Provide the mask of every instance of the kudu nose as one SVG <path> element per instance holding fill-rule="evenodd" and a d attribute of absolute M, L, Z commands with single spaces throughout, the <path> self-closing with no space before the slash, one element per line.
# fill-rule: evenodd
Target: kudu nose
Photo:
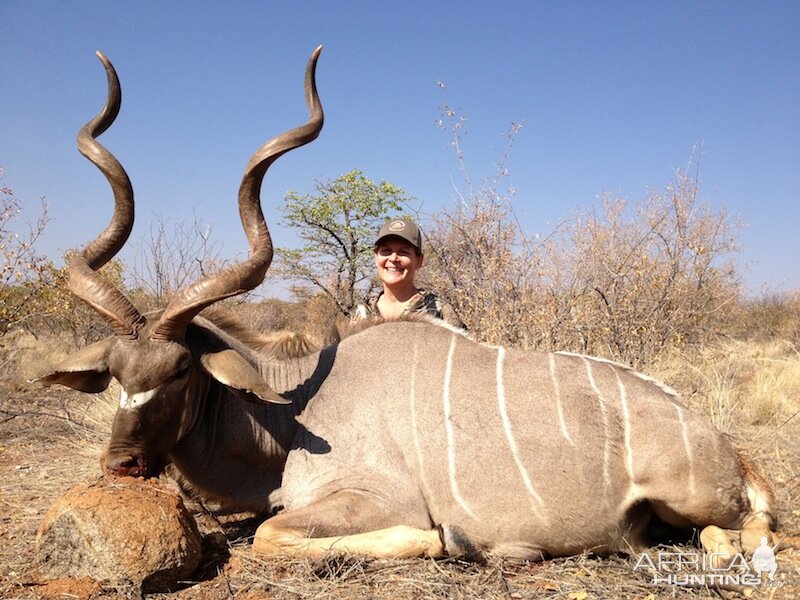
<path fill-rule="evenodd" d="M 102 462 L 103 470 L 110 475 L 121 476 L 146 477 L 150 475 L 150 469 L 147 460 L 143 457 L 135 457 L 127 453 L 109 453 L 104 458 Z"/>

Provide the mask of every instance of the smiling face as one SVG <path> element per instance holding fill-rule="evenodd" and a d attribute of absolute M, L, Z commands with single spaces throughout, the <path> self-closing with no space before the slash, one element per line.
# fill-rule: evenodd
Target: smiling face
<path fill-rule="evenodd" d="M 398 237 L 388 236 L 378 241 L 375 250 L 375 256 L 378 278 L 385 287 L 396 289 L 414 286 L 414 278 L 417 270 L 422 267 L 424 255 L 420 255 L 412 244 Z"/>

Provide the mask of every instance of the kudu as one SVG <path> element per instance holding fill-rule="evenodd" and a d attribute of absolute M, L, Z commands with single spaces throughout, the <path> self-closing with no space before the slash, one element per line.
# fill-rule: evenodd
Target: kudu
<path fill-rule="evenodd" d="M 81 152 L 105 174 L 115 195 L 116 209 L 110 225 L 69 264 L 71 289 L 111 322 L 116 335 L 75 353 L 40 380 L 94 393 L 104 390 L 113 376 L 121 384 L 121 397 L 103 467 L 112 474 L 154 475 L 169 461 L 196 491 L 233 507 L 280 512 L 260 525 L 254 540 L 255 552 L 317 556 L 334 550 L 379 556 L 447 556 L 486 552 L 529 559 L 593 551 L 631 550 L 647 541 L 653 525 L 702 528 L 702 545 L 724 559 L 739 550 L 733 534 L 750 550 L 773 528 L 774 501 L 768 486 L 725 437 L 704 418 L 687 410 L 669 389 L 621 365 L 588 356 L 520 351 L 477 344 L 458 331 L 426 321 L 381 323 L 303 358 L 281 359 L 259 354 L 241 338 L 199 315 L 203 308 L 260 284 L 274 254 L 260 205 L 260 187 L 268 166 L 280 155 L 317 137 L 324 119 L 313 78 L 319 49 L 308 62 L 305 90 L 310 113 L 309 123 L 270 140 L 249 160 L 239 193 L 240 214 L 251 248 L 251 258 L 181 290 L 162 313 L 144 315 L 95 272 L 125 244 L 133 222 L 133 198 L 128 176 L 113 156 L 94 139 L 114 121 L 120 105 L 119 83 L 111 64 L 101 55 L 108 76 L 109 96 L 105 109 L 81 130 L 77 141 Z"/>

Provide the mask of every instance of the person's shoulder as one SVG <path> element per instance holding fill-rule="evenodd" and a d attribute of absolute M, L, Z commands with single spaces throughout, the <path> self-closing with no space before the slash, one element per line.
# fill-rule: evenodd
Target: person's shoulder
<path fill-rule="evenodd" d="M 444 306 L 448 306 L 448 303 L 440 297 L 437 293 L 432 290 L 424 289 L 419 290 L 420 299 L 420 303 L 429 306 L 434 306 L 438 309 Z"/>
<path fill-rule="evenodd" d="M 452 306 L 440 297 L 432 290 L 420 290 L 420 294 L 421 298 L 419 303 L 424 310 L 440 319 L 457 328 L 467 329 Z"/>
<path fill-rule="evenodd" d="M 442 302 L 440 298 L 432 291 L 424 289 L 419 289 L 417 293 L 417 298 L 414 303 L 413 308 L 415 311 L 438 312 Z"/>
<path fill-rule="evenodd" d="M 379 317 L 380 313 L 377 304 L 380 294 L 376 294 L 368 297 L 354 308 L 351 314 L 351 321 L 353 322 L 365 319 Z"/>

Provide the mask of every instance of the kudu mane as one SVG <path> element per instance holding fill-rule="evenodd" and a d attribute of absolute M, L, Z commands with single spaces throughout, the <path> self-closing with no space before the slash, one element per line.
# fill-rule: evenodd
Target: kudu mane
<path fill-rule="evenodd" d="M 285 330 L 264 333 L 256 330 L 244 323 L 229 309 L 217 306 L 212 306 L 203 310 L 200 315 L 222 331 L 265 358 L 278 361 L 301 358 L 327 347 L 335 345 L 348 338 L 389 321 L 381 317 L 363 319 L 356 321 L 337 321 L 321 346 L 314 344 L 308 336 L 302 333 Z M 458 329 L 437 318 L 421 313 L 409 313 L 395 320 L 401 322 L 425 322 L 460 334 L 472 339 L 464 330 Z"/>
<path fill-rule="evenodd" d="M 304 334 L 285 330 L 263 333 L 255 330 L 244 323 L 228 309 L 213 306 L 204 310 L 200 315 L 217 327 L 260 355 L 272 360 L 284 360 L 303 357 L 313 353 L 320 349 Z"/>
<path fill-rule="evenodd" d="M 422 322 L 431 324 L 461 335 L 471 340 L 476 341 L 466 330 L 455 327 L 444 321 L 425 313 L 405 313 L 398 318 L 390 321 L 380 316 L 371 317 L 348 322 L 342 317 L 335 320 L 325 340 L 325 346 L 333 345 L 364 331 L 388 322 Z"/>

